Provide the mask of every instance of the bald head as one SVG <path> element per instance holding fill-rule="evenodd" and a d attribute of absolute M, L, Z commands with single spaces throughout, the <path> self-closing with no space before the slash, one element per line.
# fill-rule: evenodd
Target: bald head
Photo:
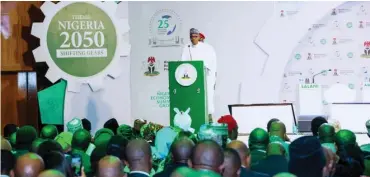
<path fill-rule="evenodd" d="M 187 161 L 190 157 L 193 149 L 195 145 L 193 141 L 189 138 L 185 137 L 182 137 L 177 139 L 172 143 L 171 147 L 171 151 L 173 158 L 175 162 L 180 162 L 182 161 L 187 162 Z"/>
<path fill-rule="evenodd" d="M 332 127 L 332 125 L 328 123 L 325 123 L 323 124 L 319 127 L 318 132 L 319 138 L 321 143 L 334 143 L 335 141 L 335 129 L 333 125 Z"/>
<path fill-rule="evenodd" d="M 266 150 L 267 146 L 269 142 L 269 135 L 264 129 L 258 128 L 256 128 L 250 133 L 248 142 L 250 150 Z"/>
<path fill-rule="evenodd" d="M 235 177 L 239 175 L 240 173 L 239 169 L 241 168 L 241 161 L 239 155 L 237 151 L 231 148 L 226 148 L 224 151 L 224 171 L 223 176 L 226 177 Z"/>
<path fill-rule="evenodd" d="M 12 147 L 8 140 L 4 139 L 6 138 L 1 137 L 1 150 L 6 150 L 11 151 L 12 149 Z"/>
<path fill-rule="evenodd" d="M 97 173 L 97 177 L 120 177 L 124 176 L 123 169 L 124 167 L 121 161 L 118 157 L 112 156 L 105 156 L 99 161 L 98 166 Z"/>
<path fill-rule="evenodd" d="M 148 142 L 142 139 L 134 139 L 129 142 L 126 147 L 125 153 L 126 155 L 126 159 L 130 168 L 132 171 L 136 170 L 141 171 L 150 172 L 152 166 L 151 161 L 152 160 L 151 155 L 151 150 L 150 146 Z"/>
<path fill-rule="evenodd" d="M 273 135 L 279 136 L 280 138 L 284 139 L 286 134 L 286 128 L 284 123 L 280 121 L 274 121 L 276 122 L 272 122 L 269 130 L 270 136 Z"/>
<path fill-rule="evenodd" d="M 270 142 L 267 148 L 267 155 L 285 155 L 285 150 L 282 144 L 278 142 L 272 142 L 271 144 Z"/>
<path fill-rule="evenodd" d="M 284 172 L 280 173 L 279 173 L 273 176 L 274 177 L 298 177 L 295 175 L 290 173 Z"/>
<path fill-rule="evenodd" d="M 42 158 L 38 155 L 34 153 L 26 153 L 18 158 L 13 172 L 15 177 L 37 177 L 39 174 L 44 168 L 44 163 Z"/>
<path fill-rule="evenodd" d="M 42 172 L 37 176 L 40 177 L 65 177 L 65 175 L 59 171 L 57 170 L 46 170 Z"/>
<path fill-rule="evenodd" d="M 91 141 L 91 137 L 90 132 L 84 129 L 80 129 L 75 132 L 74 133 L 72 139 L 72 144 L 71 142 L 72 149 L 77 149 L 86 151 Z"/>
<path fill-rule="evenodd" d="M 200 142 L 194 147 L 191 158 L 192 167 L 196 169 L 205 169 L 212 170 L 216 172 L 219 172 L 224 160 L 223 150 L 222 149 L 215 141 L 209 140 L 205 140 Z"/>
<path fill-rule="evenodd" d="M 338 131 L 335 136 L 335 138 L 336 142 L 335 142 L 338 146 L 343 145 L 347 145 L 352 144 L 352 145 L 356 144 L 356 137 L 354 133 L 352 131 L 343 129 L 343 130 Z"/>

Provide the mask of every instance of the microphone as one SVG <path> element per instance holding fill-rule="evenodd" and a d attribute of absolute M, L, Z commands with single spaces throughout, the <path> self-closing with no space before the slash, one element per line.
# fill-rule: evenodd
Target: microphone
<path fill-rule="evenodd" d="M 314 80 L 316 76 L 324 73 L 328 71 L 331 71 L 331 69 L 327 69 L 329 70 L 323 70 L 320 72 L 313 75 L 312 79 L 312 83 L 316 83 L 315 82 Z"/>
<path fill-rule="evenodd" d="M 190 45 L 188 45 L 189 52 L 191 61 L 192 61 L 192 55 L 191 54 Z"/>

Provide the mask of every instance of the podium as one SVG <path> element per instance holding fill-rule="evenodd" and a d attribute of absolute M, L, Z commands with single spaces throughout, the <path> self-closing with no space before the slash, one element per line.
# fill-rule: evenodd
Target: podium
<path fill-rule="evenodd" d="M 173 126 L 175 116 L 179 116 L 185 119 L 191 117 L 191 128 L 195 129 L 195 132 L 199 131 L 200 126 L 208 122 L 207 95 L 206 72 L 203 61 L 169 61 L 169 78 L 170 112 L 170 125 Z"/>
<path fill-rule="evenodd" d="M 298 128 L 299 132 L 310 132 L 312 119 L 318 116 L 326 117 L 323 114 L 323 96 L 322 89 L 321 85 L 315 84 L 301 84 L 299 85 L 298 86 L 298 97 L 297 95 L 298 101 L 297 99 L 298 107 L 298 111 L 297 111 L 299 116 L 298 119 Z"/>

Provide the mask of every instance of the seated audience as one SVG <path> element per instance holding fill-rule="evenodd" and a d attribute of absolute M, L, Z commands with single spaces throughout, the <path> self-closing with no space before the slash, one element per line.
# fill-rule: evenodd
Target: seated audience
<path fill-rule="evenodd" d="M 131 126 L 124 124 L 122 125 L 120 125 L 117 130 L 116 134 L 121 136 L 128 140 L 129 142 L 131 139 L 135 139 L 133 132 L 133 128 Z"/>
<path fill-rule="evenodd" d="M 42 172 L 37 176 L 40 177 L 66 177 L 64 174 L 57 170 L 46 170 Z"/>
<path fill-rule="evenodd" d="M 227 124 L 228 128 L 228 136 L 230 140 L 236 140 L 238 136 L 238 127 L 237 123 L 234 118 L 230 115 L 224 115 L 226 116 L 222 116 L 218 121 L 218 123 L 222 123 Z"/>
<path fill-rule="evenodd" d="M 198 143 L 194 148 L 191 156 L 191 160 L 189 162 L 191 167 L 196 170 L 204 171 L 211 174 L 216 173 L 221 174 L 221 173 L 223 169 L 223 164 L 224 158 L 223 151 L 220 145 L 214 141 L 210 140 L 203 140 Z"/>
<path fill-rule="evenodd" d="M 45 125 L 42 129 L 40 134 L 40 138 L 47 139 L 51 139 L 53 140 L 58 134 L 58 130 L 56 126 L 54 125 Z"/>
<path fill-rule="evenodd" d="M 281 172 L 288 172 L 288 162 L 285 155 L 286 154 L 284 146 L 279 142 L 272 142 L 268 145 L 267 152 L 267 157 L 251 167 L 252 170 L 258 172 L 268 174 L 268 175 L 273 176 Z"/>
<path fill-rule="evenodd" d="M 81 120 L 83 128 L 89 132 L 91 132 L 91 123 L 88 119 L 84 118 L 82 119 Z"/>
<path fill-rule="evenodd" d="M 37 154 L 41 156 L 42 158 L 44 155 L 44 154 L 54 151 L 56 151 L 62 153 L 63 153 L 63 150 L 59 143 L 58 143 L 54 140 L 47 140 L 43 142 L 39 145 L 39 146 L 37 150 Z"/>
<path fill-rule="evenodd" d="M 3 130 L 4 134 L 4 138 L 8 139 L 9 141 L 10 136 L 15 133 L 16 133 L 17 129 L 18 129 L 16 125 L 14 124 L 8 124 L 4 126 Z"/>
<path fill-rule="evenodd" d="M 71 155 L 74 156 L 80 156 L 82 159 L 82 164 L 84 168 L 84 170 L 86 174 L 90 174 L 91 172 L 90 156 L 86 154 L 86 150 L 87 150 L 91 141 L 91 136 L 89 132 L 87 130 L 83 129 L 80 129 L 75 132 L 74 132 L 72 140 L 72 148 Z"/>
<path fill-rule="evenodd" d="M 111 137 L 115 135 L 113 131 L 112 130 L 107 128 L 104 128 L 99 130 L 95 133 L 94 140 L 94 145 L 97 147 L 107 148 L 107 145 L 111 138 Z"/>
<path fill-rule="evenodd" d="M 45 140 L 46 139 L 38 138 L 36 139 L 32 142 L 32 144 L 30 152 L 32 152 L 37 153 L 40 146 Z"/>
<path fill-rule="evenodd" d="M 25 153 L 17 158 L 14 169 L 11 172 L 11 176 L 14 177 L 37 177 L 44 169 L 44 162 L 42 158 L 38 155 L 34 153 Z"/>
<path fill-rule="evenodd" d="M 16 158 L 17 158 L 22 155 L 28 153 L 32 146 L 32 142 L 37 138 L 37 132 L 35 128 L 31 126 L 27 125 L 26 125 L 17 130 L 16 135 L 16 147 L 15 145 L 16 152 L 15 154 Z"/>
<path fill-rule="evenodd" d="M 269 135 L 266 131 L 261 128 L 256 128 L 250 133 L 248 143 L 250 149 L 251 159 L 251 163 L 252 165 L 258 163 L 258 162 L 266 157 L 266 149 L 269 143 Z"/>
<path fill-rule="evenodd" d="M 285 155 L 288 161 L 289 157 L 289 145 L 290 144 L 286 143 L 290 141 L 286 133 L 286 128 L 284 123 L 280 121 L 275 121 L 271 123 L 269 132 L 270 138 L 269 137 L 270 142 L 277 142 L 281 143 L 281 144 L 284 148 L 286 153 L 285 154 Z"/>
<path fill-rule="evenodd" d="M 14 156 L 11 151 L 2 149 L 1 152 L 1 176 L 4 177 L 10 177 L 10 173 L 12 169 L 13 170 L 16 160 Z"/>
<path fill-rule="evenodd" d="M 325 123 L 328 123 L 326 119 L 323 117 L 320 116 L 315 118 L 311 121 L 311 131 L 313 135 L 314 136 L 318 136 L 318 130 L 321 125 Z"/>
<path fill-rule="evenodd" d="M 281 121 L 280 120 L 276 118 L 272 118 L 272 120 L 271 118 L 267 124 L 267 130 L 269 133 L 271 125 L 273 122 Z"/>
<path fill-rule="evenodd" d="M 129 142 L 126 147 L 126 158 L 127 164 L 130 169 L 130 174 L 128 174 L 128 177 L 148 177 L 152 167 L 152 161 L 150 144 L 146 141 L 142 139 L 134 139 Z"/>
<path fill-rule="evenodd" d="M 224 149 L 224 166 L 223 177 L 238 177 L 240 176 L 241 160 L 239 156 L 238 152 L 231 148 L 228 148 Z"/>
<path fill-rule="evenodd" d="M 114 156 L 106 156 L 99 160 L 96 177 L 122 177 L 126 176 L 124 172 L 123 173 L 124 166 L 120 159 Z M 138 176 L 140 176 L 139 174 Z"/>
<path fill-rule="evenodd" d="M 45 153 L 42 157 L 44 161 L 45 165 L 45 170 L 56 170 L 62 173 L 67 177 L 74 177 L 74 172 L 73 172 L 70 164 L 65 156 L 60 152 L 56 151 L 52 151 L 52 152 Z"/>
<path fill-rule="evenodd" d="M 103 127 L 109 129 L 110 129 L 115 135 L 119 126 L 118 121 L 114 118 L 109 119 L 106 123 L 105 123 Z"/>
<path fill-rule="evenodd" d="M 96 176 L 96 168 L 97 170 L 99 160 L 103 158 L 103 157 L 107 155 L 106 150 L 106 149 L 99 147 L 97 148 L 95 148 L 92 152 L 90 158 L 91 170 L 90 174 L 93 176 Z"/>
<path fill-rule="evenodd" d="M 70 152 L 72 148 L 71 147 L 73 135 L 71 132 L 62 132 L 56 136 L 54 140 L 60 144 L 64 152 L 64 153 L 68 153 Z"/>

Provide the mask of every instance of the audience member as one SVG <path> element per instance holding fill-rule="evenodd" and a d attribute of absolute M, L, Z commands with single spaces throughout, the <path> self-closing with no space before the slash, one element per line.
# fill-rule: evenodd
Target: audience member
<path fill-rule="evenodd" d="M 252 170 L 258 172 L 266 174 L 270 175 L 268 176 L 273 176 L 281 172 L 288 172 L 288 160 L 286 159 L 284 146 L 279 142 L 273 142 L 268 145 L 267 152 L 267 157 L 251 167 Z"/>
<path fill-rule="evenodd" d="M 40 177 L 66 177 L 64 174 L 57 170 L 46 170 L 42 172 L 37 176 Z"/>
<path fill-rule="evenodd" d="M 91 172 L 90 172 L 92 176 L 95 176 L 96 174 L 96 172 L 98 165 L 99 160 L 103 158 L 103 157 L 107 155 L 106 151 L 107 150 L 100 147 L 96 148 L 92 151 L 90 158 L 91 170 Z"/>
<path fill-rule="evenodd" d="M 36 153 L 37 153 L 40 146 L 45 140 L 41 138 L 36 138 L 38 139 L 35 139 L 32 143 L 30 151 Z"/>
<path fill-rule="evenodd" d="M 94 140 L 94 145 L 97 147 L 107 148 L 107 145 L 110 140 L 113 135 L 114 137 L 114 133 L 111 129 L 105 128 L 103 128 L 99 130 L 95 133 Z"/>
<path fill-rule="evenodd" d="M 236 140 L 238 136 L 238 126 L 236 120 L 230 115 L 224 115 L 226 116 L 222 116 L 218 121 L 218 123 L 222 123 L 227 124 L 228 128 L 228 136 L 230 140 Z"/>
<path fill-rule="evenodd" d="M 318 130 L 321 125 L 325 123 L 328 123 L 326 119 L 324 117 L 318 116 L 320 117 L 315 117 L 311 122 L 311 131 L 313 135 L 314 136 L 318 136 Z"/>
<path fill-rule="evenodd" d="M 98 164 L 97 173 L 96 177 L 122 177 L 126 176 L 123 171 L 124 166 L 120 159 L 114 156 L 105 156 L 100 160 Z M 138 176 L 140 176 L 139 174 Z"/>
<path fill-rule="evenodd" d="M 26 153 L 22 155 L 17 158 L 14 169 L 11 172 L 11 176 L 14 177 L 37 177 L 44 169 L 44 162 L 42 158 L 38 155 L 34 153 Z"/>
<path fill-rule="evenodd" d="M 170 151 L 173 159 L 172 163 L 167 165 L 163 171 L 156 174 L 154 177 L 170 177 L 171 173 L 180 167 L 187 167 L 188 165 L 187 163 L 190 158 L 193 149 L 195 145 L 193 141 L 190 139 L 186 137 L 182 137 L 177 139 L 172 143 Z"/>
<path fill-rule="evenodd" d="M 141 136 L 141 135 L 140 131 L 143 126 L 147 123 L 147 121 L 142 119 L 136 119 L 134 122 L 133 132 L 134 138 L 140 138 Z"/>
<path fill-rule="evenodd" d="M 250 150 L 251 158 L 251 163 L 252 165 L 258 163 L 258 162 L 266 157 L 266 149 L 269 143 L 269 135 L 266 131 L 261 128 L 256 128 L 250 133 L 248 142 Z"/>
<path fill-rule="evenodd" d="M 80 156 L 82 159 L 82 164 L 84 168 L 86 174 L 90 174 L 91 172 L 90 156 L 86 154 L 86 151 L 91 141 L 91 136 L 89 132 L 87 130 L 83 129 L 79 129 L 73 134 L 72 143 L 72 148 L 71 155 L 74 156 Z"/>
<path fill-rule="evenodd" d="M 8 140 L 2 137 L 1 138 L 1 150 L 5 150 L 12 151 L 12 147 Z"/>
<path fill-rule="evenodd" d="M 88 119 L 84 118 L 80 121 L 82 121 L 82 124 L 83 128 L 89 132 L 91 132 L 91 123 Z"/>
<path fill-rule="evenodd" d="M 286 128 L 284 123 L 280 121 L 276 121 L 271 123 L 269 132 L 270 138 L 269 137 L 270 142 L 277 142 L 281 143 L 281 144 L 284 148 L 286 153 L 285 154 L 286 158 L 289 159 L 289 143 L 288 145 L 287 141 L 290 141 L 286 133 Z"/>
<path fill-rule="evenodd" d="M 37 154 L 41 156 L 42 158 L 44 155 L 44 154 L 54 151 L 56 151 L 62 153 L 63 153 L 63 150 L 59 143 L 58 143 L 54 140 L 47 140 L 43 142 L 42 142 L 37 150 Z"/>
<path fill-rule="evenodd" d="M 362 151 L 365 151 L 370 152 L 370 143 L 362 145 L 360 147 Z M 367 134 L 370 139 L 370 120 L 368 120 L 365 124 L 367 130 Z"/>
<path fill-rule="evenodd" d="M 16 148 L 15 146 L 16 151 L 15 156 L 18 157 L 24 154 L 28 153 L 32 146 L 32 142 L 37 138 L 37 132 L 35 128 L 31 126 L 27 125 L 22 127 L 16 132 Z"/>
<path fill-rule="evenodd" d="M 335 129 L 332 125 L 328 123 L 325 123 L 321 125 L 318 130 L 318 136 L 321 144 L 328 143 L 335 143 Z"/>
<path fill-rule="evenodd" d="M 8 124 L 4 126 L 3 130 L 4 134 L 4 138 L 9 139 L 12 134 L 16 133 L 17 129 L 17 126 L 14 124 Z"/>
<path fill-rule="evenodd" d="M 189 166 L 193 168 L 193 169 L 207 171 L 210 173 L 216 173 L 220 174 L 222 172 L 223 168 L 224 155 L 221 146 L 214 141 L 210 140 L 203 140 L 198 143 L 193 149 Z"/>
<path fill-rule="evenodd" d="M 223 177 L 238 177 L 240 176 L 241 164 L 241 160 L 237 151 L 231 148 L 228 148 L 224 149 L 224 166 Z"/>
<path fill-rule="evenodd" d="M 304 136 L 297 139 L 291 143 L 289 147 L 290 155 L 290 159 L 288 165 L 289 172 L 298 176 L 299 177 L 323 177 L 327 172 L 326 166 L 326 161 L 323 150 L 321 146 L 320 142 L 317 137 L 311 136 Z"/>
<path fill-rule="evenodd" d="M 13 170 L 16 159 L 15 158 L 11 151 L 2 149 L 1 152 L 1 177 L 9 177 L 10 175 L 11 170 Z"/>
<path fill-rule="evenodd" d="M 251 157 L 250 152 L 246 144 L 245 145 L 242 141 L 236 140 L 232 141 L 226 146 L 235 150 L 236 150 L 241 160 L 241 166 L 240 177 L 267 177 L 268 175 L 255 172 L 251 170 L 250 169 L 251 161 Z"/>
<path fill-rule="evenodd" d="M 117 130 L 116 134 L 121 136 L 128 140 L 128 141 L 135 138 L 133 135 L 133 128 L 131 126 L 124 124 L 122 125 L 120 125 Z"/>
<path fill-rule="evenodd" d="M 72 147 L 72 142 L 73 134 L 70 132 L 62 132 L 56 136 L 54 140 L 58 142 L 61 146 L 64 152 L 65 153 L 69 153 L 71 151 Z"/>
<path fill-rule="evenodd" d="M 333 176 L 335 173 L 335 167 L 337 162 L 336 157 L 337 157 L 335 153 L 333 153 L 331 149 L 324 147 L 323 146 L 323 151 L 325 156 L 326 162 L 326 166 L 327 172 L 326 176 Z"/>
<path fill-rule="evenodd" d="M 58 130 L 56 126 L 54 125 L 45 125 L 42 129 L 40 135 L 41 138 L 46 139 L 50 139 L 54 140 L 54 139 L 58 134 Z"/>
<path fill-rule="evenodd" d="M 280 120 L 276 118 L 273 118 L 269 120 L 267 124 L 267 130 L 269 133 L 271 125 L 273 122 L 281 121 Z"/>
<path fill-rule="evenodd" d="M 119 135 L 115 135 L 114 137 L 113 135 L 108 143 L 107 148 L 107 155 L 111 155 L 117 157 L 124 163 L 125 157 L 125 149 L 128 143 L 128 140 L 124 138 L 125 137 Z"/>
<path fill-rule="evenodd" d="M 128 177 L 148 177 L 152 167 L 152 163 L 151 150 L 150 146 L 148 142 L 142 139 L 134 139 L 129 142 L 126 147 L 126 160 L 129 167 L 131 171 Z"/>
<path fill-rule="evenodd" d="M 45 170 L 56 170 L 62 173 L 67 177 L 74 177 L 74 172 L 73 174 L 71 166 L 70 164 L 67 160 L 63 154 L 57 151 L 53 151 L 51 152 L 45 153 L 42 157 L 44 161 L 45 165 Z"/>
<path fill-rule="evenodd" d="M 104 124 L 104 128 L 108 128 L 108 129 L 112 130 L 112 131 L 115 135 L 119 126 L 118 121 L 114 118 L 112 118 L 110 119 Z"/>

